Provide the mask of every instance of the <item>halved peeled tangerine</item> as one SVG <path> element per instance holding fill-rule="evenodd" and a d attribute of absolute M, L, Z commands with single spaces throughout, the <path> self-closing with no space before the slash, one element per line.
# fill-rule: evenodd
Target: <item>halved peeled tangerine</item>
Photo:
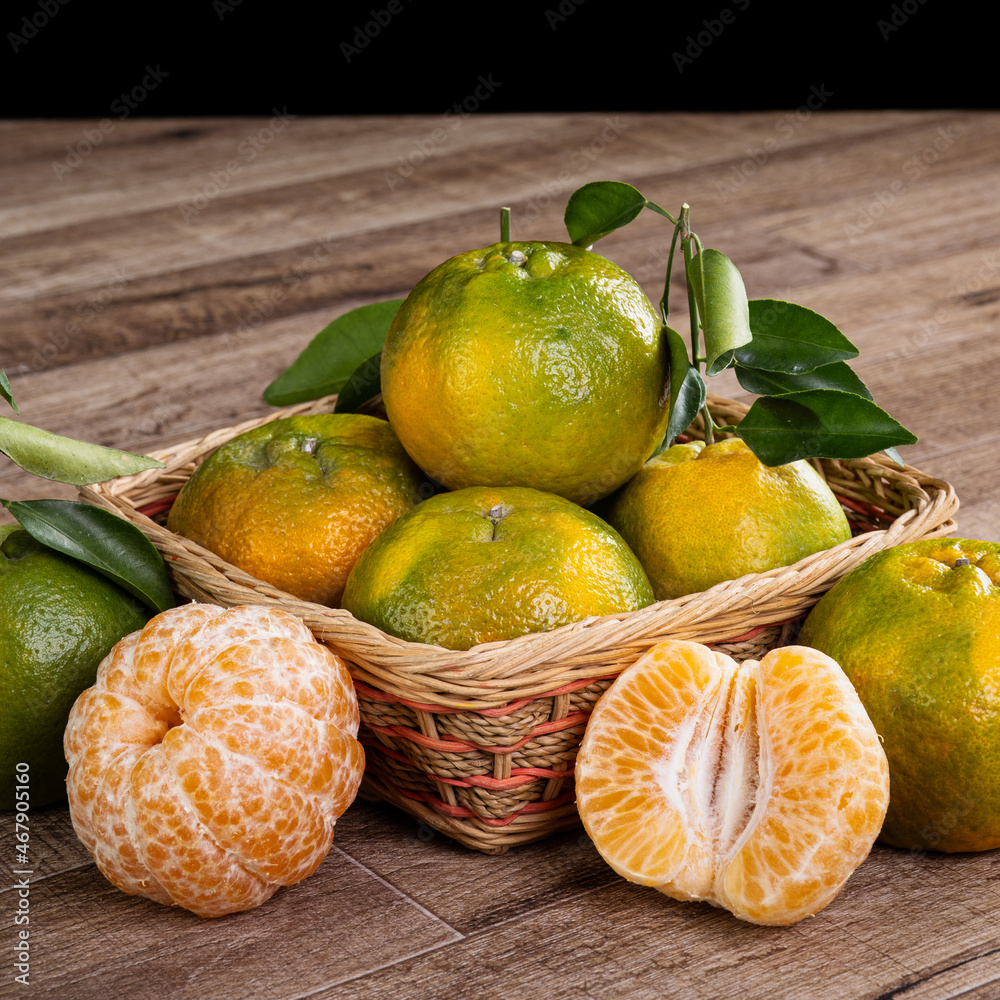
<path fill-rule="evenodd" d="M 335 822 L 355 798 L 364 769 L 364 752 L 357 738 L 360 707 L 345 663 L 316 640 L 299 618 L 279 609 L 187 604 L 154 616 L 143 629 L 123 638 L 99 666 L 95 685 L 80 694 L 71 712 L 63 740 L 69 767 L 67 786 L 72 823 L 103 874 L 121 890 L 212 917 L 256 907 L 278 890 L 310 875 L 330 850 Z"/>
<path fill-rule="evenodd" d="M 878 735 L 848 678 L 834 660 L 811 647 L 793 646 L 772 649 L 760 660 L 737 661 L 694 642 L 666 641 L 655 646 L 621 674 L 596 705 L 585 731 L 576 765 L 577 804 L 584 826 L 601 855 L 623 877 L 681 900 L 701 900 L 726 909 L 742 919 L 759 924 L 791 924 L 828 905 L 871 850 L 889 805 L 888 765 Z"/>

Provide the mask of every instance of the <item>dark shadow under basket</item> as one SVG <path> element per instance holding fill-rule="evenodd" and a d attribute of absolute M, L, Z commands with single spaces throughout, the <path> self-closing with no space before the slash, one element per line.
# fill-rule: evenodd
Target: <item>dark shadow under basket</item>
<path fill-rule="evenodd" d="M 82 498 L 135 522 L 163 555 L 178 593 L 191 599 L 223 605 L 270 604 L 292 611 L 347 662 L 357 687 L 368 763 L 362 794 L 395 804 L 423 823 L 477 850 L 495 854 L 577 824 L 572 777 L 577 749 L 592 705 L 616 676 L 654 643 L 669 638 L 691 639 L 718 647 L 739 659 L 756 658 L 787 639 L 795 624 L 833 583 L 877 551 L 912 540 L 953 534 L 958 501 L 952 486 L 908 466 L 901 468 L 886 457 L 814 462 L 839 498 L 855 533 L 852 539 L 786 567 L 722 583 L 704 592 L 657 603 L 639 611 L 583 621 L 551 631 L 482 645 L 460 652 L 392 638 L 346 612 L 302 601 L 245 573 L 163 526 L 172 500 L 197 465 L 220 444 L 260 423 L 298 413 L 329 412 L 331 399 L 275 411 L 266 418 L 231 427 L 156 454 L 165 466 L 80 491 Z M 709 396 L 709 403 L 718 424 L 737 422 L 747 409 L 744 405 Z M 689 433 L 699 437 L 697 422 Z"/>

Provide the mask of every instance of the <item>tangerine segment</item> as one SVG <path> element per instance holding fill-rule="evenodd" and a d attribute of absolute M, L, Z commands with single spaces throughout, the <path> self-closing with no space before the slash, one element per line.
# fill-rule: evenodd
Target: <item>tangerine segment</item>
<path fill-rule="evenodd" d="M 183 658 L 183 649 L 176 659 L 177 674 L 187 675 L 186 684 L 175 684 L 176 693 L 188 712 L 210 705 L 236 704 L 258 698 L 294 704 L 313 717 L 332 723 L 354 736 L 360 726 L 360 714 L 351 679 L 345 665 L 324 646 L 280 637 L 267 637 L 246 640 L 223 650 L 214 656 L 200 656 L 192 669 Z"/>
<path fill-rule="evenodd" d="M 183 907 L 201 916 L 212 917 L 255 907 L 270 898 L 279 886 L 251 872 L 216 842 L 187 804 L 164 754 L 156 746 L 145 753 L 130 771 L 125 810 L 125 820 L 128 837 L 153 880 L 167 892 L 171 904 Z"/>
<path fill-rule="evenodd" d="M 279 609 L 213 607 L 191 604 L 155 616 L 147 628 L 120 641 L 99 667 L 95 685 L 81 694 L 71 712 L 63 741 L 70 769 L 67 783 L 73 827 L 104 875 L 122 890 L 213 917 L 264 903 L 280 885 L 289 885 L 312 873 L 329 850 L 335 822 L 356 796 L 364 766 L 364 752 L 356 739 L 359 723 L 357 699 L 346 666 L 295 617 Z"/>
<path fill-rule="evenodd" d="M 213 842 L 233 859 L 268 882 L 290 884 L 310 875 L 326 854 L 333 837 L 333 818 L 327 815 L 316 798 L 272 775 L 257 761 L 229 751 L 206 738 L 192 724 L 173 728 L 160 745 L 166 771 L 179 793 L 179 809 L 192 812 Z"/>
<path fill-rule="evenodd" d="M 213 605 L 199 604 L 172 608 L 152 618 L 143 629 L 129 637 L 129 650 L 119 649 L 116 656 L 108 656 L 98 667 L 98 683 L 102 688 L 133 697 L 139 696 L 144 706 L 157 717 L 165 720 L 172 725 L 177 723 L 176 704 L 167 690 L 168 665 L 175 647 L 189 634 L 223 613 L 225 609 Z"/>
<path fill-rule="evenodd" d="M 227 610 L 197 623 L 189 630 L 177 633 L 171 647 L 168 697 L 173 704 L 181 704 L 184 699 L 184 692 L 196 673 L 204 667 L 215 655 L 249 640 L 264 638 L 285 638 L 309 645 L 313 637 L 301 620 L 287 612 L 262 606 L 246 606 Z"/>
<path fill-rule="evenodd" d="M 882 826 L 889 802 L 888 763 L 879 738 L 849 679 L 834 660 L 816 650 L 801 646 L 772 649 L 759 663 L 761 758 L 768 761 L 765 789 L 744 838 L 726 860 L 724 880 L 719 881 L 719 894 L 726 906 L 748 919 L 767 923 L 769 914 L 782 913 L 786 924 L 818 911 L 834 898 L 855 868 L 866 858 Z"/>
<path fill-rule="evenodd" d="M 737 662 L 696 643 L 672 640 L 658 644 L 622 673 L 594 709 L 582 742 L 576 765 L 577 804 L 585 828 L 606 861 L 623 876 L 681 900 L 704 900 L 757 924 L 788 924 L 819 910 L 833 898 L 875 843 L 888 803 L 888 769 L 878 737 L 851 684 L 835 662 L 816 650 L 795 646 L 770 651 L 761 661 Z"/>
<path fill-rule="evenodd" d="M 628 880 L 656 888 L 691 873 L 698 882 L 711 880 L 711 845 L 706 841 L 704 824 L 690 821 L 701 809 L 693 799 L 697 780 L 693 770 L 698 761 L 692 755 L 704 738 L 705 723 L 713 717 L 725 667 L 724 659 L 701 645 L 657 645 L 619 679 L 599 701 L 588 723 L 576 763 L 576 792 L 579 811 L 589 835 L 611 866 Z"/>

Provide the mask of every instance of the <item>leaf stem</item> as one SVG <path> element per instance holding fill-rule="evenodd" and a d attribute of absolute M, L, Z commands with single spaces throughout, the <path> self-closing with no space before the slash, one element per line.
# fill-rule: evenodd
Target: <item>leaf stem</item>
<path fill-rule="evenodd" d="M 510 233 L 511 211 L 509 207 L 502 207 L 500 210 L 500 242 L 505 243 L 510 242 Z"/>

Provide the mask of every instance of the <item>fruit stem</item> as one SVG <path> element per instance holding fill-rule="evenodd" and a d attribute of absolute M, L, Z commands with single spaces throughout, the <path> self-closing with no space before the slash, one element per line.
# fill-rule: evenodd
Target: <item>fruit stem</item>
<path fill-rule="evenodd" d="M 704 435 L 705 445 L 711 445 L 714 443 L 714 424 L 709 409 L 707 400 L 702 409 Z"/>
<path fill-rule="evenodd" d="M 698 305 L 692 283 L 688 279 L 687 287 L 690 321 L 692 361 L 700 370 L 700 330 Z M 689 219 L 690 207 L 686 202 L 681 209 L 679 224 L 679 229 L 685 263 L 685 276 L 689 268 L 693 257 L 691 244 L 692 236 L 689 226 Z"/>
<path fill-rule="evenodd" d="M 509 207 L 502 207 L 500 210 L 500 242 L 505 243 L 510 242 L 510 229 L 511 211 Z"/>
<path fill-rule="evenodd" d="M 701 354 L 700 319 L 697 299 L 692 283 L 688 280 L 687 285 L 691 332 L 692 362 L 699 373 L 705 359 Z M 681 209 L 679 223 L 680 235 L 685 261 L 685 275 L 687 275 L 694 257 L 692 243 L 696 243 L 700 251 L 700 240 L 690 229 L 690 206 L 685 202 Z M 701 410 L 703 422 L 706 446 L 714 443 L 714 424 L 706 401 Z"/>
<path fill-rule="evenodd" d="M 669 252 L 663 292 L 660 302 L 660 308 L 663 324 L 667 326 L 669 313 L 669 298 L 673 264 L 675 256 L 676 245 L 680 234 L 680 221 L 675 226 Z"/>

